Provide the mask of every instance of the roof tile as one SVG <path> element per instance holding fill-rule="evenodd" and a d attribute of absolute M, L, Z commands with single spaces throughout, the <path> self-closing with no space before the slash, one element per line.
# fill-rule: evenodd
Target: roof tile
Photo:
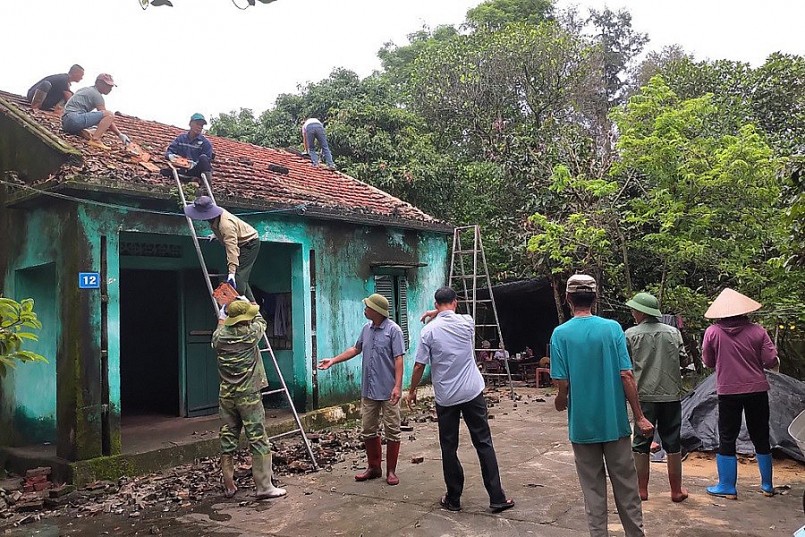
<path fill-rule="evenodd" d="M 213 186 L 217 194 L 227 198 L 244 200 L 254 205 L 260 205 L 296 207 L 302 204 L 346 217 L 353 216 L 375 216 L 384 221 L 414 224 L 418 227 L 444 228 L 445 224 L 404 201 L 350 176 L 321 167 L 313 169 L 309 160 L 288 151 L 262 147 L 222 137 L 208 136 L 215 150 Z M 30 118 L 82 153 L 83 161 L 78 165 L 66 164 L 55 177 L 57 181 L 83 174 L 110 176 L 120 184 L 173 188 L 173 180 L 150 171 L 131 159 L 121 144 L 108 134 L 103 141 L 113 149 L 108 151 L 92 148 L 81 137 L 63 133 L 60 120 L 56 113 L 41 111 L 34 114 L 24 97 L 0 91 L 0 98 L 14 105 Z M 171 126 L 118 113 L 115 122 L 130 138 L 151 154 L 151 162 L 162 168 L 168 167 L 164 152 L 170 142 L 184 130 Z M 269 170 L 269 165 L 278 165 L 288 169 L 288 175 Z"/>

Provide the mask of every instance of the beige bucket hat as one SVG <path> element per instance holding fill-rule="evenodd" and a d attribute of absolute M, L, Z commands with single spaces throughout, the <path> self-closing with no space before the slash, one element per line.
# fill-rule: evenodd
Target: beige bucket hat
<path fill-rule="evenodd" d="M 718 319 L 742 315 L 758 310 L 763 305 L 750 298 L 730 288 L 725 288 L 712 303 L 704 315 L 705 318 L 714 319 Z"/>

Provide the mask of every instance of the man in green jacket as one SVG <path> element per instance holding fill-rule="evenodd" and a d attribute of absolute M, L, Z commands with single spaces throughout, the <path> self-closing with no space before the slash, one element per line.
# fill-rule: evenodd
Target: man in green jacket
<path fill-rule="evenodd" d="M 663 448 L 667 454 L 667 466 L 672 502 L 682 502 L 688 497 L 688 491 L 682 487 L 682 466 L 680 437 L 681 421 L 681 402 L 682 388 L 680 368 L 687 360 L 687 355 L 681 335 L 678 329 L 660 321 L 661 314 L 657 300 L 653 295 L 643 292 L 635 295 L 626 305 L 630 307 L 636 325 L 626 330 L 627 347 L 633 362 L 640 403 L 644 416 L 657 428 Z M 648 490 L 651 442 L 653 438 L 644 436 L 635 428 L 633 443 L 633 453 L 638 476 L 639 493 L 643 501 L 648 500 Z"/>
<path fill-rule="evenodd" d="M 226 497 L 233 497 L 237 490 L 234 481 L 234 463 L 233 456 L 238 446 L 241 428 L 245 430 L 252 457 L 252 472 L 257 491 L 256 499 L 278 498 L 285 495 L 286 491 L 272 484 L 272 460 L 268 438 L 265 429 L 265 412 L 260 391 L 269 386 L 258 345 L 268 325 L 259 313 L 259 307 L 250 303 L 244 298 L 233 301 L 228 307 L 220 309 L 219 324 L 212 337 L 212 345 L 216 352 L 220 379 L 219 398 L 219 413 L 223 424 L 220 430 L 222 472 Z"/>

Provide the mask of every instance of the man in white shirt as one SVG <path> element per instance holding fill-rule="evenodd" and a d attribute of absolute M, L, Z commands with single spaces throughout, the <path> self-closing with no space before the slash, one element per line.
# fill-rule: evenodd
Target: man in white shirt
<path fill-rule="evenodd" d="M 416 390 L 427 364 L 431 364 L 431 374 L 435 397 L 444 476 L 447 492 L 440 500 L 441 507 L 453 511 L 461 510 L 460 498 L 463 491 L 464 479 L 463 469 L 457 455 L 459 439 L 459 420 L 463 416 L 479 458 L 484 484 L 490 498 L 490 509 L 494 512 L 500 512 L 515 506 L 515 501 L 507 498 L 502 488 L 497 460 L 488 423 L 486 402 L 483 395 L 485 383 L 474 361 L 474 322 L 471 316 L 456 314 L 457 298 L 455 291 L 448 287 L 442 287 L 435 294 L 436 309 L 426 312 L 421 319 L 433 321 L 423 328 L 417 353 L 407 400 L 410 407 L 416 403 Z"/>
<path fill-rule="evenodd" d="M 325 129 L 321 121 L 318 118 L 312 117 L 306 120 L 302 126 L 302 134 L 305 151 L 311 158 L 311 162 L 314 167 L 318 167 L 319 163 L 319 156 L 315 146 L 317 140 L 321 149 L 323 158 L 327 167 L 332 170 L 336 169 L 328 143 Z"/>

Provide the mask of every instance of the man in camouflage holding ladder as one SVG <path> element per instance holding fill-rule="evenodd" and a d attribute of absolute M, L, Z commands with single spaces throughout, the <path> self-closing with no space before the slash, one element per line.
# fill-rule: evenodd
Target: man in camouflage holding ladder
<path fill-rule="evenodd" d="M 221 451 L 221 463 L 225 493 L 228 498 L 234 496 L 237 490 L 234 480 L 234 453 L 238 447 L 241 428 L 245 430 L 252 457 L 252 472 L 256 488 L 256 499 L 277 498 L 286 495 L 286 490 L 274 486 L 272 482 L 272 460 L 269 443 L 264 424 L 265 412 L 260 391 L 269 385 L 258 345 L 264 334 L 267 324 L 259 313 L 259 307 L 249 303 L 245 297 L 240 297 L 227 306 L 220 309 L 219 324 L 212 337 L 212 345 L 216 352 L 220 379 L 219 398 L 219 411 L 223 424 L 220 429 Z"/>

